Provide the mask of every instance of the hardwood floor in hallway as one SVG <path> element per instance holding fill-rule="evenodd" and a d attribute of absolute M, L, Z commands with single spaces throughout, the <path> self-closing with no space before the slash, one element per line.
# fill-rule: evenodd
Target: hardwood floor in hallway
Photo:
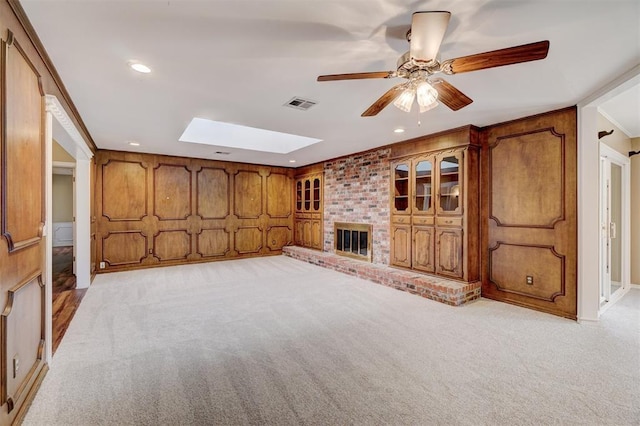
<path fill-rule="evenodd" d="M 76 278 L 73 272 L 73 247 L 53 247 L 53 254 L 52 293 L 53 303 L 52 309 L 53 323 L 52 350 L 55 353 L 72 319 L 86 292 L 86 289 L 76 289 Z"/>

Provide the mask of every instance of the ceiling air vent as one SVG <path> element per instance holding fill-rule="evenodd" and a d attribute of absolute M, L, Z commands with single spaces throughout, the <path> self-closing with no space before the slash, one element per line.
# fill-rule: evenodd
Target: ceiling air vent
<path fill-rule="evenodd" d="M 284 105 L 293 108 L 306 111 L 307 110 L 313 106 L 316 105 L 316 102 L 298 97 L 294 97 Z"/>

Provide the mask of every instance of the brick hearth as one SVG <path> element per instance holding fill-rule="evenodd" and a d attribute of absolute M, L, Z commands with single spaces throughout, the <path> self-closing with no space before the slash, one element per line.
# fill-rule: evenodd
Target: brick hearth
<path fill-rule="evenodd" d="M 288 246 L 283 248 L 284 255 L 316 265 L 331 269 L 377 283 L 415 294 L 423 297 L 454 306 L 459 306 L 479 298 L 481 290 L 481 282 L 467 283 L 455 281 L 433 276 L 420 274 L 412 271 L 393 268 L 385 265 L 375 264 L 336 255 L 332 253 L 318 251 L 296 246 Z"/>

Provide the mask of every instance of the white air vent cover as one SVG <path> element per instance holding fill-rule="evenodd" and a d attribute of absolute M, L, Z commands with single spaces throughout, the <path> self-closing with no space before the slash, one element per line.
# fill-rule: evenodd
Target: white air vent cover
<path fill-rule="evenodd" d="M 313 106 L 316 105 L 316 102 L 298 97 L 294 97 L 284 105 L 293 108 L 306 111 L 307 110 Z"/>

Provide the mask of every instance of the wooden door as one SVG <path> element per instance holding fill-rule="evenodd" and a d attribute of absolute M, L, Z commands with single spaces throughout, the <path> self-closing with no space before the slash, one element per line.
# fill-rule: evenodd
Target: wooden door
<path fill-rule="evenodd" d="M 311 221 L 311 247 L 317 249 L 322 249 L 322 243 L 323 239 L 322 234 L 322 221 L 316 219 Z"/>
<path fill-rule="evenodd" d="M 436 272 L 441 275 L 444 275 L 456 278 L 463 278 L 463 230 L 460 228 L 436 228 Z"/>
<path fill-rule="evenodd" d="M 412 266 L 414 269 L 432 273 L 435 272 L 435 227 L 413 226 L 413 233 L 412 256 Z"/>
<path fill-rule="evenodd" d="M 411 267 L 411 225 L 397 225 L 393 224 L 391 230 L 391 264 L 396 266 Z"/>
<path fill-rule="evenodd" d="M 305 220 L 303 221 L 302 222 L 302 233 L 303 237 L 302 238 L 303 240 L 302 245 L 305 247 L 312 247 L 312 221 L 310 220 Z"/>

